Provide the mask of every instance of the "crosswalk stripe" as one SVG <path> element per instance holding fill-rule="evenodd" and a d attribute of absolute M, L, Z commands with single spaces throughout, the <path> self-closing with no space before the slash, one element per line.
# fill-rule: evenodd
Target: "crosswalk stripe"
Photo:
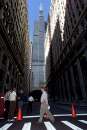
<path fill-rule="evenodd" d="M 74 130 L 84 130 L 80 128 L 71 123 L 67 121 L 60 121 L 63 123 Z"/>
<path fill-rule="evenodd" d="M 85 120 L 78 120 L 81 122 L 85 124 L 87 124 L 87 121 Z"/>
<path fill-rule="evenodd" d="M 47 130 L 56 130 L 53 125 L 49 122 L 44 122 L 45 126 L 46 126 Z"/>
<path fill-rule="evenodd" d="M 30 130 L 31 128 L 31 123 L 29 122 L 30 123 L 25 123 L 22 129 L 23 130 Z"/>
<path fill-rule="evenodd" d="M 14 123 L 9 123 L 5 124 L 2 128 L 1 126 L 0 130 L 6 130 Z"/>

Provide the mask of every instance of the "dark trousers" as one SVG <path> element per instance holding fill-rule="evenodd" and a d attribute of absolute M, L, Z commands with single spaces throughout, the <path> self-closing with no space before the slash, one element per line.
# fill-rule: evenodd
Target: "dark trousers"
<path fill-rule="evenodd" d="M 10 101 L 9 112 L 9 119 L 12 119 L 14 116 L 16 108 L 16 101 Z"/>
<path fill-rule="evenodd" d="M 27 112 L 32 112 L 32 102 L 29 101 L 28 103 Z"/>
<path fill-rule="evenodd" d="M 5 119 L 8 119 L 9 110 L 9 106 L 10 102 L 8 100 L 6 101 L 5 102 L 5 111 L 4 115 Z"/>

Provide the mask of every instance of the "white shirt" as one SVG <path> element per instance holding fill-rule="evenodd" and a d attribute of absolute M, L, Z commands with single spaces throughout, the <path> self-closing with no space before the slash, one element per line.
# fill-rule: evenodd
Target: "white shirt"
<path fill-rule="evenodd" d="M 6 92 L 6 93 L 4 97 L 4 100 L 7 101 L 9 101 L 9 97 L 11 92 L 10 91 Z"/>
<path fill-rule="evenodd" d="M 31 95 L 28 99 L 28 101 L 33 102 L 34 100 L 34 99 Z"/>
<path fill-rule="evenodd" d="M 13 91 L 10 93 L 9 100 L 12 101 L 16 101 L 16 93 L 17 92 Z"/>
<path fill-rule="evenodd" d="M 41 96 L 41 103 L 46 103 L 48 106 L 48 97 L 47 92 L 43 91 L 42 95 Z"/>

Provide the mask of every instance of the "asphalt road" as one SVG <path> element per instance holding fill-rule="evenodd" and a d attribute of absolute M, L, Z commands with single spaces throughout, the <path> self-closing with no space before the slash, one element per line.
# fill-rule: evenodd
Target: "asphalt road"
<path fill-rule="evenodd" d="M 71 115 L 71 106 L 61 105 L 60 105 L 56 103 L 55 105 L 53 104 L 51 104 L 51 112 L 54 114 L 55 118 L 55 122 L 53 123 L 48 120 L 44 119 L 44 120 L 41 124 L 39 123 L 38 122 L 40 106 L 40 103 L 34 103 L 32 108 L 32 114 L 31 112 L 27 112 L 27 106 L 25 105 L 24 109 L 22 113 L 23 113 L 23 117 L 22 121 L 17 121 L 15 118 L 15 121 L 11 121 L 9 122 L 1 119 L 0 122 L 0 130 L 87 130 L 87 107 L 80 107 L 77 112 L 78 114 L 77 118 L 73 119 Z"/>
<path fill-rule="evenodd" d="M 60 115 L 56 115 L 55 118 L 55 122 L 53 123 L 48 120 L 44 119 L 45 120 L 41 123 L 38 123 L 38 117 L 27 117 L 25 116 L 22 121 L 16 121 L 18 120 L 7 122 L 9 121 L 0 120 L 0 130 L 87 130 L 87 115 L 83 116 L 79 116 L 75 119 L 72 119 L 72 117 L 70 115 L 68 116 L 64 114 L 65 115 L 58 116 Z"/>

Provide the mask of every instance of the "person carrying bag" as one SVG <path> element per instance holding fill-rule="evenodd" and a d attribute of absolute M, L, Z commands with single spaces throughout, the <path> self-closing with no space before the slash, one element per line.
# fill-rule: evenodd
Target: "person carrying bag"
<path fill-rule="evenodd" d="M 48 107 L 49 106 L 48 103 L 48 95 L 46 90 L 48 89 L 45 87 L 41 87 L 41 89 L 42 93 L 40 103 L 41 101 L 40 112 L 40 117 L 38 121 L 40 124 L 42 122 L 44 115 L 45 114 L 47 118 L 51 120 L 53 124 L 55 120 L 53 116 L 49 110 Z"/>

